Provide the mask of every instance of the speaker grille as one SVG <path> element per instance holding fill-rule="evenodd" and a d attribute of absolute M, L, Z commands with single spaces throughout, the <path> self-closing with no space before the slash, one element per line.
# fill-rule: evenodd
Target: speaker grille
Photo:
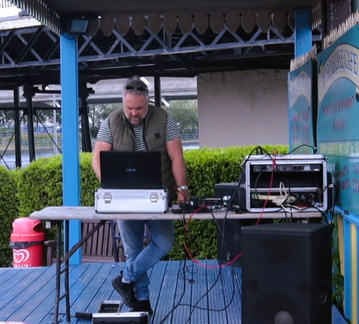
<path fill-rule="evenodd" d="M 276 316 L 283 319 L 281 323 L 292 323 L 285 318 L 289 318 L 295 323 L 316 324 L 327 324 L 331 322 L 331 240 L 332 226 L 323 224 L 281 223 L 242 227 L 242 234 L 242 315 L 242 324 L 274 324 Z"/>

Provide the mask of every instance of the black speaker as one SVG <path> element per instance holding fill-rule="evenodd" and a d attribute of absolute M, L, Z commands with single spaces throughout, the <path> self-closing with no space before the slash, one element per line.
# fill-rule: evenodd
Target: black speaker
<path fill-rule="evenodd" d="M 331 296 L 332 286 L 331 282 L 332 262 L 331 246 L 332 242 L 332 226 L 315 223 L 275 223 L 262 225 L 242 227 L 242 324 L 331 324 Z"/>
<path fill-rule="evenodd" d="M 242 221 L 238 219 L 226 219 L 224 220 L 217 220 L 217 242 L 218 256 L 218 260 L 220 264 L 226 264 L 231 262 L 231 265 L 237 266 L 241 266 L 241 255 L 240 257 L 241 249 L 241 231 Z"/>
<path fill-rule="evenodd" d="M 229 264 L 235 266 L 241 266 L 241 251 L 242 253 L 241 244 L 241 230 L 242 226 L 247 226 L 256 224 L 257 219 L 217 219 L 217 246 L 218 258 L 219 264 Z M 271 219 L 262 219 L 261 222 L 264 223 L 271 223 L 274 221 Z"/>

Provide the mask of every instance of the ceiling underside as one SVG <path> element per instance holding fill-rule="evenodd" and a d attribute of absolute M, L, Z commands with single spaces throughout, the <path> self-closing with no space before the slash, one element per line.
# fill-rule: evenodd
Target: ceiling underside
<path fill-rule="evenodd" d="M 136 13 L 169 12 L 186 12 L 203 11 L 204 8 L 209 11 L 234 10 L 245 10 L 272 9 L 270 10 L 282 9 L 291 10 L 295 8 L 311 7 L 319 1 L 305 0 L 195 0 L 197 1 L 189 0 L 136 0 L 106 0 L 102 1 L 94 0 L 47 0 L 46 3 L 57 12 L 61 15 L 65 14 L 68 15 L 74 13 L 97 13 L 101 14 Z"/>
<path fill-rule="evenodd" d="M 189 18 L 195 16 L 222 15 L 227 12 L 239 13 L 247 11 L 275 11 L 279 10 L 287 12 L 292 12 L 297 9 L 302 8 L 307 8 L 311 10 L 313 15 L 313 24 L 316 25 L 320 24 L 321 16 L 321 0 L 223 0 L 180 0 L 182 1 L 174 0 L 104 0 L 100 1 L 96 0 L 25 0 L 1 0 L 4 1 L 9 1 L 23 10 L 29 13 L 58 34 L 66 29 L 66 24 L 70 18 L 82 16 L 96 18 L 101 17 L 105 28 L 114 28 L 116 23 L 122 24 L 122 20 L 130 16 L 144 21 L 146 16 L 152 17 L 154 20 L 165 19 L 170 25 L 180 14 Z"/>
<path fill-rule="evenodd" d="M 203 73 L 223 71 L 268 68 L 289 69 L 290 61 L 294 56 L 294 9 L 298 7 L 311 7 L 314 13 L 319 13 L 317 0 L 313 1 L 244 1 L 184 0 L 180 2 L 167 0 L 150 1 L 146 0 L 121 1 L 113 0 L 56 0 L 40 1 L 14 0 L 13 3 L 37 17 L 41 16 L 49 28 L 43 26 L 23 29 L 0 31 L 0 56 L 2 60 L 0 67 L 0 88 L 7 88 L 28 83 L 33 84 L 56 84 L 60 82 L 60 56 L 59 37 L 49 20 L 66 22 L 68 18 L 80 15 L 102 17 L 94 19 L 88 34 L 78 37 L 79 59 L 79 74 L 81 82 L 93 83 L 103 79 L 121 78 L 136 74 L 147 76 L 193 76 Z M 313 30 L 313 41 L 320 46 L 321 36 L 320 22 Z M 51 19 L 44 19 L 50 10 L 37 11 L 47 5 L 52 11 Z M 36 2 L 38 7 L 29 7 Z"/>

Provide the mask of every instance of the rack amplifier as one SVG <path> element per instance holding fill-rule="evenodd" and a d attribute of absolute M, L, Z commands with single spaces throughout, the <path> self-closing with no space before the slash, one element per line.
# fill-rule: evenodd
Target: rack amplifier
<path fill-rule="evenodd" d="M 246 157 L 244 170 L 245 174 L 245 180 L 240 186 L 240 190 L 245 198 L 245 209 L 250 212 L 275 212 L 286 211 L 290 212 L 301 211 L 327 211 L 329 203 L 329 196 L 328 179 L 330 176 L 327 171 L 327 160 L 323 155 L 317 154 L 307 155 L 303 154 L 295 155 L 252 155 Z"/>

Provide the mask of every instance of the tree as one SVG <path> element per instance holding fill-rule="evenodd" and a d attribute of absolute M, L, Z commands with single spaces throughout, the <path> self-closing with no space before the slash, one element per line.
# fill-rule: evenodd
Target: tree
<path fill-rule="evenodd" d="M 170 102 L 170 107 L 164 107 L 176 120 L 178 122 L 181 134 L 194 133 L 198 132 L 198 113 L 197 100 L 174 100 Z"/>
<path fill-rule="evenodd" d="M 14 114 L 12 110 L 0 110 L 0 127 L 3 128 L 8 128 L 12 126 L 14 122 Z"/>
<path fill-rule="evenodd" d="M 96 137 L 102 121 L 107 118 L 111 111 L 112 111 L 118 108 L 118 104 L 90 104 L 88 107 L 88 112 L 90 129 L 91 135 L 92 137 Z"/>

